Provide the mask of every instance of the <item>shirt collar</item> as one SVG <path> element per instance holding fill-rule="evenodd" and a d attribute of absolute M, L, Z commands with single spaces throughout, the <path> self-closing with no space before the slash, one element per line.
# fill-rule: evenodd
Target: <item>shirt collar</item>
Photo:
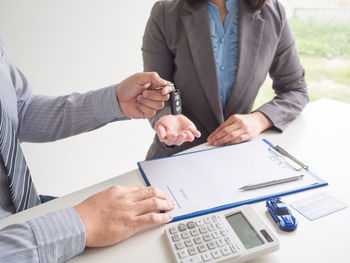
<path fill-rule="evenodd" d="M 237 9 L 238 7 L 239 0 L 227 0 L 226 3 L 226 7 L 228 11 L 229 12 L 230 12 L 234 9 Z"/>
<path fill-rule="evenodd" d="M 226 7 L 228 11 L 229 12 L 230 12 L 234 9 L 237 9 L 238 8 L 239 0 L 227 0 L 226 3 Z M 220 10 L 218 6 L 213 3 L 209 1 L 207 1 L 207 4 L 208 8 L 213 10 L 218 11 Z"/>

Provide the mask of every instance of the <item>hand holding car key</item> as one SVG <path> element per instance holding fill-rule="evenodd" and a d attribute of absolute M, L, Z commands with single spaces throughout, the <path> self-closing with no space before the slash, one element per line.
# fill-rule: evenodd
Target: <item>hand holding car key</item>
<path fill-rule="evenodd" d="M 200 138 L 201 134 L 191 120 L 189 120 L 186 116 L 182 114 L 182 106 L 180 94 L 179 90 L 175 88 L 174 84 L 169 82 L 167 85 L 157 87 L 156 90 L 161 90 L 167 87 L 172 87 L 173 89 L 170 95 L 171 109 L 171 114 L 165 115 L 160 118 L 156 124 L 154 128 L 158 136 L 159 140 L 169 146 L 176 145 L 178 146 L 182 144 L 187 141 L 192 141 L 196 138 Z"/>
<path fill-rule="evenodd" d="M 171 110 L 173 115 L 177 115 L 182 113 L 182 107 L 181 102 L 180 91 L 176 89 L 173 83 L 168 82 L 165 86 L 159 86 L 155 89 L 158 90 L 160 90 L 166 87 L 172 87 L 173 89 L 173 90 L 170 94 Z"/>

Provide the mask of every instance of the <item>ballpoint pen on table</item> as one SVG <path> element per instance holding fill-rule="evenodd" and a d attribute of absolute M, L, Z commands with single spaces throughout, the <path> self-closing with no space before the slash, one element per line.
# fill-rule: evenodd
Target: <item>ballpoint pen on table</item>
<path fill-rule="evenodd" d="M 264 182 L 254 183 L 246 185 L 238 189 L 241 190 L 251 190 L 268 186 L 270 186 L 278 184 L 285 183 L 302 179 L 305 176 L 303 175 L 295 175 L 297 176 L 292 176 L 290 177 L 273 180 Z"/>

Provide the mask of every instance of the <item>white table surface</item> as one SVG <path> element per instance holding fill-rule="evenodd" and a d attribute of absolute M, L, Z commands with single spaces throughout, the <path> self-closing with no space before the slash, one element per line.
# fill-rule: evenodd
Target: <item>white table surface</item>
<path fill-rule="evenodd" d="M 287 204 L 295 200 L 299 200 L 317 193 L 327 192 L 349 205 L 350 199 L 350 105 L 332 100 L 322 99 L 309 104 L 298 118 L 290 124 L 283 134 L 269 131 L 262 134 L 259 138 L 265 138 L 276 144 L 280 145 L 301 160 L 308 164 L 311 170 L 328 182 L 328 186 L 310 190 L 282 197 Z M 298 230 L 290 233 L 280 231 L 267 212 L 264 202 L 259 202 L 252 205 L 279 237 L 281 246 L 279 251 L 256 259 L 250 262 L 281 262 L 285 263 L 292 262 L 350 262 L 350 209 L 347 208 L 311 222 L 293 209 L 292 209 L 299 222 Z M 161 226 L 146 230 L 122 242 L 106 248 L 86 249 L 84 253 L 69 262 L 147 262 L 158 263 L 173 262 L 163 234 L 165 226 Z M 126 185 L 146 185 L 139 171 L 136 169 L 125 174 L 76 192 L 39 206 L 9 217 L 0 220 L 0 228 L 13 223 L 20 222 L 66 207 L 74 205 L 91 195 L 115 184 Z M 196 150 L 210 147 L 204 144 L 195 148 Z"/>

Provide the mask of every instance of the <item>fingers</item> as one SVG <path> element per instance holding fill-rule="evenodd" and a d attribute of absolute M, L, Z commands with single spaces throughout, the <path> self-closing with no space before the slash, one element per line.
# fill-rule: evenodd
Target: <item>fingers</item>
<path fill-rule="evenodd" d="M 161 190 L 153 186 L 148 186 L 150 187 L 143 187 L 139 188 L 132 193 L 132 200 L 135 201 L 139 201 L 151 198 L 157 198 L 165 200 L 169 200 L 169 197 Z"/>
<path fill-rule="evenodd" d="M 155 116 L 156 112 L 156 110 L 145 105 L 138 103 L 137 102 L 137 107 L 139 111 L 143 114 L 143 118 L 150 118 L 154 116 Z"/>
<path fill-rule="evenodd" d="M 246 134 L 242 134 L 238 136 L 237 136 L 233 139 L 225 143 L 224 145 L 230 145 L 239 143 L 250 140 L 251 138 L 249 134 L 245 133 Z"/>
<path fill-rule="evenodd" d="M 141 83 L 142 82 L 144 84 L 148 84 L 148 83 L 152 84 L 148 87 L 152 87 L 154 88 L 158 86 L 163 86 L 167 84 L 169 82 L 161 78 L 160 77 L 156 72 L 144 72 L 142 73 L 138 73 L 138 77 Z"/>
<path fill-rule="evenodd" d="M 149 213 L 144 215 L 138 216 L 139 227 L 140 229 L 146 227 L 150 225 L 159 224 L 164 224 L 169 222 L 174 218 L 168 213 Z"/>
<path fill-rule="evenodd" d="M 143 105 L 151 109 L 155 110 L 159 110 L 164 108 L 164 102 L 162 101 L 157 101 L 143 98 L 142 96 L 138 96 L 137 99 L 138 102 Z"/>
<path fill-rule="evenodd" d="M 156 113 L 156 111 L 160 110 L 164 108 L 164 101 L 166 101 L 170 98 L 168 94 L 161 94 L 161 91 L 146 90 L 140 95 L 136 98 L 138 102 L 139 109 L 141 111 L 144 113 L 144 117 L 147 118 L 153 117 Z"/>
<path fill-rule="evenodd" d="M 186 141 L 192 142 L 194 140 L 194 136 L 192 132 L 189 130 L 188 130 L 184 131 L 184 132 L 186 136 Z"/>
<path fill-rule="evenodd" d="M 230 144 L 242 142 L 247 140 L 249 139 L 245 139 L 249 136 L 244 130 L 240 129 L 232 132 L 227 133 L 222 137 L 221 138 L 214 141 L 213 145 L 215 146 L 230 145 Z"/>
<path fill-rule="evenodd" d="M 165 140 L 166 136 L 166 130 L 165 126 L 164 126 L 161 124 L 158 125 L 157 124 L 155 129 L 157 134 L 160 141 L 163 142 Z"/>
<path fill-rule="evenodd" d="M 216 129 L 208 138 L 207 140 L 209 144 L 216 146 L 218 146 L 217 141 L 223 139 L 223 137 L 227 136 L 227 134 L 231 133 L 241 128 L 241 123 L 237 121 L 233 118 L 230 118 Z"/>
<path fill-rule="evenodd" d="M 161 142 L 163 142 L 169 146 L 174 145 L 179 146 L 186 142 L 187 141 L 191 142 L 196 138 L 194 137 L 199 138 L 201 134 L 200 133 L 199 131 L 196 132 L 191 129 L 189 130 L 185 130 L 181 132 L 177 133 L 167 133 L 164 129 L 164 135 L 163 133 L 161 138 L 158 134 L 158 136 Z M 195 132 L 195 136 L 194 134 Z"/>
<path fill-rule="evenodd" d="M 135 215 L 141 215 L 149 213 L 156 211 L 165 211 L 172 210 L 175 206 L 175 205 L 174 201 L 170 200 L 165 200 L 154 197 L 148 199 L 137 202 L 136 205 L 137 214 Z"/>
<path fill-rule="evenodd" d="M 155 101 L 159 101 L 161 102 L 169 100 L 170 97 L 169 92 L 167 94 L 168 87 L 163 88 L 165 89 L 154 91 L 156 90 L 145 90 L 142 94 L 141 99 L 146 99 Z M 171 86 L 170 89 L 172 89 Z M 163 93 L 164 92 L 166 93 Z"/>
<path fill-rule="evenodd" d="M 161 92 L 163 95 L 170 94 L 174 89 L 174 87 L 172 86 L 167 86 L 169 85 L 165 86 L 162 90 L 161 88 Z"/>
<path fill-rule="evenodd" d="M 169 133 L 166 137 L 164 141 L 164 143 L 168 145 L 169 146 L 174 145 L 179 146 L 186 142 L 186 133 L 184 132 L 180 132 L 182 133 Z"/>
<path fill-rule="evenodd" d="M 159 140 L 169 146 L 174 145 L 179 146 L 188 141 L 192 142 L 195 138 L 200 138 L 201 134 L 196 128 L 195 126 L 188 118 L 183 115 L 165 115 L 160 118 L 157 123 L 155 129 L 158 135 Z"/>
<path fill-rule="evenodd" d="M 175 206 L 175 202 L 168 197 L 166 193 L 155 187 L 151 186 L 149 187 L 140 189 L 134 192 L 133 196 L 135 203 L 136 214 L 139 228 L 143 228 L 149 225 L 158 224 L 163 224 L 171 221 L 173 218 L 171 215 L 162 213 L 156 213 L 153 211 L 165 211 L 172 210 Z"/>
<path fill-rule="evenodd" d="M 194 128 L 191 128 L 189 129 L 196 138 L 199 138 L 201 135 L 200 131 L 198 131 L 198 130 Z"/>

